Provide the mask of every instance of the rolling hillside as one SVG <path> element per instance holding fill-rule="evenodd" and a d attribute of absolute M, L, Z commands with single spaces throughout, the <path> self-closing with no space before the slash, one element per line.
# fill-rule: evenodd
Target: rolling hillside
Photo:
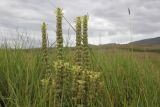
<path fill-rule="evenodd" d="M 160 44 L 160 37 L 156 37 L 156 38 L 145 39 L 143 40 L 132 42 L 130 43 L 133 44 L 138 44 L 151 45 L 156 45 Z"/>

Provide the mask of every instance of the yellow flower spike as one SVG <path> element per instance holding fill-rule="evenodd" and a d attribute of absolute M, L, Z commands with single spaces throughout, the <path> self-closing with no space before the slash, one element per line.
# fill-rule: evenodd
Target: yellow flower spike
<path fill-rule="evenodd" d="M 47 26 L 45 22 L 44 21 L 41 27 L 42 37 L 42 44 L 43 58 L 42 56 L 43 60 L 43 64 L 45 69 L 45 77 L 49 76 L 50 70 L 51 72 L 50 66 L 48 60 L 48 56 L 47 43 Z"/>
<path fill-rule="evenodd" d="M 77 17 L 76 20 L 76 46 L 75 55 L 75 59 L 76 65 L 77 65 L 81 66 L 82 64 L 82 46 L 81 48 L 82 43 L 81 45 L 82 39 L 82 33 L 81 26 L 82 28 L 81 21 L 81 17 Z"/>
<path fill-rule="evenodd" d="M 61 8 L 57 8 L 56 11 L 56 21 L 57 19 L 56 26 L 56 41 L 57 55 L 57 59 L 59 60 L 63 60 L 64 58 L 64 57 L 63 53 L 64 55 L 63 50 L 63 43 L 62 28 L 62 20 L 63 16 L 62 9 Z"/>
<path fill-rule="evenodd" d="M 82 51 L 83 49 L 83 65 L 85 69 L 89 69 L 90 67 L 90 58 L 89 60 L 90 55 L 88 45 L 88 19 L 89 19 L 87 15 L 86 15 L 84 16 L 83 17 L 83 23 L 82 21 L 83 25 L 83 38 L 82 39 L 83 47 Z"/>

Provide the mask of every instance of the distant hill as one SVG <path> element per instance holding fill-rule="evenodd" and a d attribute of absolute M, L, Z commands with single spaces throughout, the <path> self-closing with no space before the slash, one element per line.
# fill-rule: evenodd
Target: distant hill
<path fill-rule="evenodd" d="M 110 50 L 117 49 L 127 50 L 127 51 L 132 49 L 134 52 L 153 52 L 160 53 L 160 37 L 156 37 L 156 38 L 145 39 L 143 40 L 132 42 L 128 44 L 118 44 L 112 43 L 108 44 L 94 45 L 90 44 L 89 46 L 93 48 L 98 48 L 100 47 L 102 49 L 106 49 Z M 133 44 L 132 46 L 130 45 Z"/>
<path fill-rule="evenodd" d="M 142 45 L 140 44 L 145 45 L 156 45 L 160 44 L 160 37 L 155 37 L 157 38 L 153 38 L 141 40 L 129 43 L 132 44 L 133 44 L 140 45 L 138 44 Z"/>

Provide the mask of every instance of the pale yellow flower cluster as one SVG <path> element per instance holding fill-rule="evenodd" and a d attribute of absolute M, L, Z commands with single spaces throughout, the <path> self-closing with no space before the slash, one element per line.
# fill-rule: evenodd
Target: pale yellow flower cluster
<path fill-rule="evenodd" d="M 93 100 L 101 92 L 99 88 L 102 88 L 104 84 L 103 83 L 101 77 L 102 79 L 102 73 L 100 72 L 96 72 L 83 69 L 81 66 L 76 65 L 72 65 L 69 63 L 62 60 L 57 60 L 59 61 L 54 62 L 54 68 L 56 73 L 55 77 L 57 78 L 45 79 L 43 79 L 41 80 L 42 86 L 46 86 L 49 85 L 53 88 L 54 86 L 54 90 L 55 92 L 59 92 L 59 90 L 60 86 L 64 88 L 64 92 L 62 92 L 70 96 L 72 96 L 70 97 L 75 100 L 73 101 L 78 104 L 77 105 L 81 106 L 85 104 L 83 104 L 85 98 L 83 97 L 87 97 L 89 101 L 90 100 Z M 59 78 L 61 78 L 59 74 L 59 73 L 63 72 L 63 77 L 62 81 L 60 81 L 59 82 Z M 88 90 L 88 92 L 86 92 L 86 87 Z M 78 103 L 79 101 L 82 103 Z M 61 71 L 58 70 L 61 69 Z M 62 82 L 64 83 L 62 84 L 61 82 Z M 59 88 L 56 88 L 57 87 Z"/>

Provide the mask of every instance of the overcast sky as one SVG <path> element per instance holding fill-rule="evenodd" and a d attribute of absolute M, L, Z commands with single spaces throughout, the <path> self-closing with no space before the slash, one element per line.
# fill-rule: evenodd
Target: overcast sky
<path fill-rule="evenodd" d="M 89 15 L 89 43 L 95 44 L 116 43 L 127 43 L 133 40 L 133 41 L 148 38 L 156 37 L 160 36 L 160 0 L 0 0 L 0 38 L 0 42 L 5 39 L 11 41 L 16 38 L 18 32 L 26 33 L 32 39 L 39 41 L 41 40 L 40 30 L 40 26 L 42 22 L 46 22 L 48 25 L 48 34 L 50 43 L 55 42 L 55 22 L 56 20 L 55 15 L 55 11 L 56 7 L 63 7 L 64 16 L 71 22 L 74 27 L 75 25 L 75 16 L 81 16 L 87 14 Z M 67 39 L 68 31 L 72 41 L 75 39 L 75 35 L 73 31 L 64 19 L 63 22 L 63 26 L 64 38 Z M 129 7 L 131 11 L 131 15 L 129 18 L 128 9 Z M 131 34 L 130 31 L 130 24 L 131 26 Z"/>

